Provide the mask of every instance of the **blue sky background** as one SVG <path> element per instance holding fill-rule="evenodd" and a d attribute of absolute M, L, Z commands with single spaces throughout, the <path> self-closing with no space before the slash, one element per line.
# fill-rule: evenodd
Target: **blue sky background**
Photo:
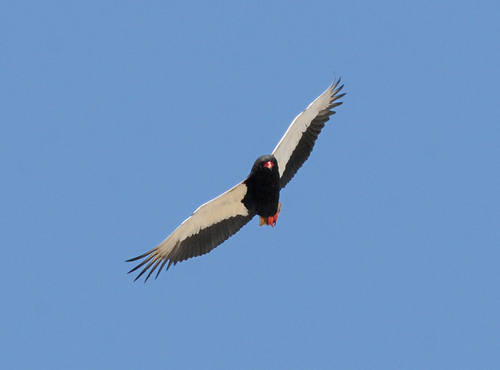
<path fill-rule="evenodd" d="M 255 1 L 251 2 L 101 1 L 5 1 L 0 3 L 0 158 L 2 170 L 0 216 L 2 254 L 0 336 L 4 369 L 500 369 L 500 41 L 499 2 L 489 1 L 378 1 Z M 257 219 L 210 254 L 175 266 L 155 281 L 133 283 L 125 260 L 154 247 L 198 206 L 246 177 L 255 158 L 272 150 L 292 119 L 329 85 L 335 76 L 342 76 L 347 94 L 345 102 L 318 140 L 313 155 L 282 194 L 283 208 L 277 228 L 259 228 Z"/>

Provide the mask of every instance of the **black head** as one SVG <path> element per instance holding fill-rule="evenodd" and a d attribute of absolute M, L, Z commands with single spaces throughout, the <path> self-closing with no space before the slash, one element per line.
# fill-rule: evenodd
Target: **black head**
<path fill-rule="evenodd" d="M 267 155 L 264 155 L 260 157 L 255 161 L 251 171 L 251 174 L 260 173 L 279 173 L 278 168 L 278 164 L 276 158 L 271 154 Z"/>

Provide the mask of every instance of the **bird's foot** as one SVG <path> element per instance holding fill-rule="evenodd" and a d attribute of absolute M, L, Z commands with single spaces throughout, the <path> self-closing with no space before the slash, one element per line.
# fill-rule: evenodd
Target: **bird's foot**
<path fill-rule="evenodd" d="M 278 216 L 281 210 L 281 204 L 279 201 L 278 206 L 278 208 L 276 213 L 274 216 L 264 217 L 260 216 L 260 220 L 259 225 L 261 226 L 265 224 L 273 227 L 275 226 L 277 222 Z"/>

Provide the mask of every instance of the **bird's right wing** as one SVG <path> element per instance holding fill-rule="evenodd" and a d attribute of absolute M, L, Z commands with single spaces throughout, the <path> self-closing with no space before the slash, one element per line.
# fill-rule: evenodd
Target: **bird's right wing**
<path fill-rule="evenodd" d="M 216 198 L 202 205 L 188 218 L 180 225 L 162 242 L 155 248 L 137 257 L 127 260 L 131 262 L 144 259 L 128 273 L 132 272 L 146 265 L 137 276 L 135 280 L 149 270 L 146 280 L 150 277 L 153 272 L 160 266 L 156 276 L 157 277 L 168 261 L 167 270 L 171 265 L 189 258 L 198 256 L 209 252 L 227 239 L 252 219 L 254 215 L 242 203 L 247 191 L 247 186 L 242 182 L 232 188 Z"/>
<path fill-rule="evenodd" d="M 308 159 L 317 138 L 329 117 L 336 113 L 332 109 L 342 104 L 338 100 L 346 94 L 339 94 L 343 87 L 340 83 L 340 78 L 329 87 L 302 112 L 294 119 L 281 139 L 273 151 L 273 154 L 277 160 L 280 174 L 280 188 L 285 187 L 305 161 Z"/>

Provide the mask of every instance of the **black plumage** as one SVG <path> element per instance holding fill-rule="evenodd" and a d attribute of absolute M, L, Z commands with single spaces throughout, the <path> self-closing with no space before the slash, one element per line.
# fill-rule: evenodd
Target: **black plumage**
<path fill-rule="evenodd" d="M 247 186 L 247 192 L 242 201 L 246 208 L 252 212 L 262 217 L 274 216 L 277 211 L 279 201 L 280 181 L 277 162 L 273 155 L 265 155 L 260 157 L 255 161 L 250 174 L 244 182 Z M 272 168 L 268 168 L 263 166 L 266 162 L 273 162 Z"/>

